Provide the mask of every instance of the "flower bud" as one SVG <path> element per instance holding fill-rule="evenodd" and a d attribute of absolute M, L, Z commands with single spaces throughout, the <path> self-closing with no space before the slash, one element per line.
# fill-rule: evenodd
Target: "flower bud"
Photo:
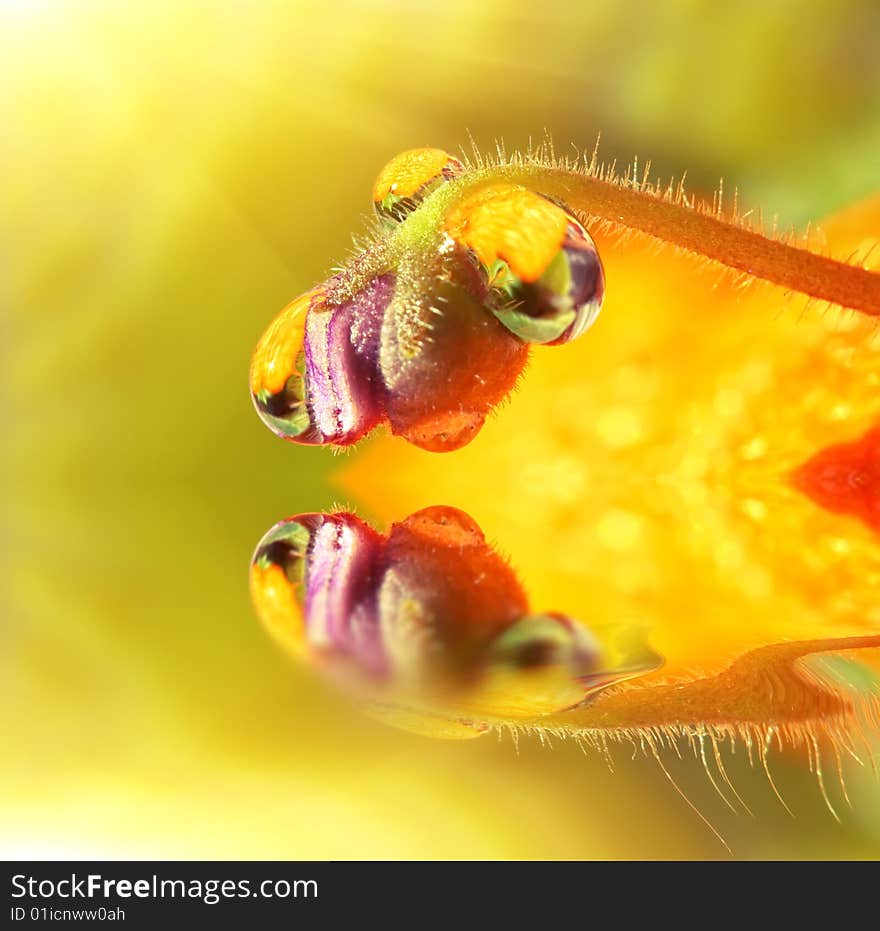
<path fill-rule="evenodd" d="M 478 525 L 466 514 L 451 507 L 430 507 L 392 526 L 388 535 L 378 534 L 351 513 L 303 514 L 276 525 L 259 544 L 252 563 L 251 586 L 255 608 L 264 625 L 289 652 L 365 700 L 374 713 L 399 726 L 439 736 L 476 736 L 474 720 L 529 720 L 579 704 L 609 684 L 655 666 L 654 657 L 612 656 L 579 621 L 560 613 L 531 614 L 525 593 L 509 565 L 488 545 Z"/>
<path fill-rule="evenodd" d="M 404 300 L 392 304 L 383 334 L 380 375 L 386 388 L 386 410 L 392 432 L 425 449 L 438 452 L 454 450 L 470 442 L 482 426 L 487 414 L 510 393 L 527 360 L 527 347 L 513 335 L 487 310 L 485 282 L 468 256 L 457 253 L 446 257 L 443 266 L 418 283 L 422 300 L 418 310 Z"/>

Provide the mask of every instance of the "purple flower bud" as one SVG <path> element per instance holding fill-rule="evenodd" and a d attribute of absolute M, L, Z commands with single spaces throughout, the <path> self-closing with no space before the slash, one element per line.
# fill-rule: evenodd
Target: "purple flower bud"
<path fill-rule="evenodd" d="M 343 686 L 365 691 L 369 700 L 387 708 L 429 711 L 431 716 L 457 720 L 483 714 L 525 717 L 555 712 L 581 702 L 609 684 L 656 666 L 656 657 L 643 651 L 610 664 L 600 643 L 584 625 L 562 613 L 531 614 L 524 590 L 506 562 L 490 548 L 477 524 L 465 513 L 449 507 L 433 507 L 417 512 L 381 536 L 351 513 L 304 514 L 276 525 L 259 544 L 252 564 L 252 593 L 260 618 L 285 646 Z"/>

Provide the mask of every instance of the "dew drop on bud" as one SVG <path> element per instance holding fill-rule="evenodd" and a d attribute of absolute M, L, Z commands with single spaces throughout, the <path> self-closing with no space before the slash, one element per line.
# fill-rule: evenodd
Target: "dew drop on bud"
<path fill-rule="evenodd" d="M 402 152 L 393 158 L 380 172 L 373 189 L 373 205 L 379 217 L 393 222 L 400 221 L 417 208 L 427 194 L 440 184 L 460 176 L 464 171 L 464 166 L 458 159 L 438 148 L 419 148 Z"/>

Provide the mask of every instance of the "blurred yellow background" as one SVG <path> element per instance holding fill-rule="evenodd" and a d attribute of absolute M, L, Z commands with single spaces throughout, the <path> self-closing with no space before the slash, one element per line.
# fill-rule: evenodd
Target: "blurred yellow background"
<path fill-rule="evenodd" d="M 804 223 L 876 190 L 880 127 L 880 13 L 870 0 L 742 2 L 417 2 L 91 3 L 72 0 L 0 0 L 0 300 L 3 329 L 3 647 L 0 666 L 0 853 L 10 856 L 317 857 L 713 857 L 725 853 L 650 762 L 617 752 L 614 772 L 573 746 L 512 745 L 505 741 L 436 742 L 396 732 L 362 717 L 280 654 L 255 621 L 247 593 L 247 561 L 263 530 L 288 513 L 326 508 L 340 499 L 337 459 L 327 450 L 295 448 L 272 437 L 253 412 L 247 390 L 247 361 L 258 336 L 275 312 L 346 256 L 366 212 L 373 177 L 390 155 L 410 146 L 435 145 L 454 151 L 471 135 L 485 149 L 501 136 L 511 149 L 551 131 L 558 147 L 591 148 L 600 129 L 606 157 L 651 157 L 663 177 L 688 169 L 691 189 L 712 191 L 720 177 L 785 222 Z M 723 807 L 697 764 L 669 762 L 682 786 L 743 857 L 876 857 L 880 848 L 880 794 L 870 773 L 854 770 L 848 781 L 854 808 L 838 826 L 824 808 L 802 759 L 778 760 L 775 775 L 798 819 L 789 818 L 740 753 L 730 773 L 757 817 L 734 816 Z"/>

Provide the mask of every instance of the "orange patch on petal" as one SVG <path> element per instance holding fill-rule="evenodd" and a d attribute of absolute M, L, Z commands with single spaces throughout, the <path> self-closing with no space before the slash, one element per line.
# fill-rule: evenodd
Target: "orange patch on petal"
<path fill-rule="evenodd" d="M 876 532 L 880 532 L 880 428 L 874 428 L 855 442 L 835 445 L 822 450 L 794 472 L 792 478 L 794 485 L 806 494 L 818 505 L 832 512 L 856 517 Z"/>
<path fill-rule="evenodd" d="M 471 249 L 485 266 L 491 267 L 498 258 L 508 263 L 514 274 L 527 283 L 536 281 L 546 270 L 551 261 L 561 248 L 570 218 L 559 206 L 519 185 L 497 184 L 479 190 L 452 209 L 446 217 L 445 230 L 454 240 Z"/>

